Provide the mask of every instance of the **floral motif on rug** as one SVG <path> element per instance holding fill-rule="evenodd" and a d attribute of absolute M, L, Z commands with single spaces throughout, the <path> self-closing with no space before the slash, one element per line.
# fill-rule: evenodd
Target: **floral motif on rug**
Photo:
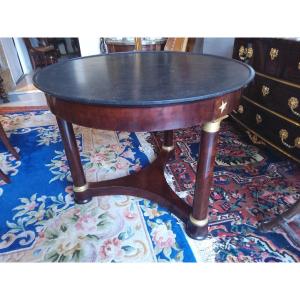
<path fill-rule="evenodd" d="M 160 261 L 193 262 L 197 261 L 206 262 L 267 262 L 271 261 L 294 262 L 300 260 L 300 247 L 282 228 L 266 233 L 259 232 L 257 225 L 262 220 L 268 220 L 289 207 L 300 198 L 300 174 L 299 167 L 290 161 L 275 156 L 249 144 L 228 122 L 224 122 L 220 134 L 214 174 L 214 183 L 210 197 L 210 213 L 209 236 L 203 241 L 194 241 L 186 236 L 182 222 L 164 208 L 148 199 L 125 196 L 114 196 L 94 197 L 92 201 L 85 205 L 75 205 L 73 200 L 72 181 L 60 135 L 53 115 L 47 111 L 7 114 L 1 117 L 1 121 L 13 145 L 17 146 L 22 160 L 17 161 L 0 145 L 0 165 L 11 178 L 11 184 L 0 183 L 0 261 L 67 262 L 149 262 Z M 131 133 L 106 131 L 74 126 L 74 130 L 86 176 L 89 181 L 105 180 L 128 175 L 141 169 L 155 159 L 155 154 L 149 133 Z M 166 165 L 165 174 L 168 182 L 180 197 L 188 203 L 192 203 L 199 144 L 200 127 L 175 131 L 175 157 Z M 298 222 L 293 225 L 298 230 Z"/>

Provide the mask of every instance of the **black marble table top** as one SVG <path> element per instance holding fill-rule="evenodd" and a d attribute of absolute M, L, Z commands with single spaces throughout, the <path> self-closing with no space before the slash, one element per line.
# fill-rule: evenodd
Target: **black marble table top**
<path fill-rule="evenodd" d="M 254 77 L 254 70 L 246 64 L 230 59 L 209 55 L 203 55 L 192 53 L 159 51 L 147 52 L 126 52 L 77 58 L 48 66 L 35 74 L 33 81 L 36 87 L 48 94 L 64 100 L 83 103 L 116 106 L 155 106 L 171 104 L 187 103 L 223 95 L 237 90 L 249 83 Z"/>

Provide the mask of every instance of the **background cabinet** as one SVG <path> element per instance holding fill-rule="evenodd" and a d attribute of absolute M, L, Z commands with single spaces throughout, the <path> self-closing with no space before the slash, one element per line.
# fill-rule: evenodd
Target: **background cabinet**
<path fill-rule="evenodd" d="M 295 40 L 263 38 L 237 38 L 234 43 L 233 58 L 237 59 L 251 65 L 256 70 L 256 75 L 253 81 L 247 86 L 243 92 L 240 107 L 230 115 L 237 123 L 243 127 L 253 142 L 267 145 L 300 163 L 300 42 Z"/>

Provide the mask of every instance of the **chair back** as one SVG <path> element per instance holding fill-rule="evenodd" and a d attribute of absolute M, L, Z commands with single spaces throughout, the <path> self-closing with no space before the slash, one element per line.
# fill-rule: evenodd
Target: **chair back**
<path fill-rule="evenodd" d="M 135 51 L 142 51 L 142 39 L 140 38 L 134 38 L 135 42 Z"/>
<path fill-rule="evenodd" d="M 168 38 L 166 44 L 164 48 L 165 51 L 179 51 L 184 52 L 187 50 L 187 46 L 189 38 Z"/>

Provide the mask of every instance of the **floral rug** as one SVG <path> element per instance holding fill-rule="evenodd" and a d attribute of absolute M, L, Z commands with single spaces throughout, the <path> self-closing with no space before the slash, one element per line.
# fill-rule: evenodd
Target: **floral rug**
<path fill-rule="evenodd" d="M 209 237 L 202 241 L 194 241 L 186 236 L 182 222 L 163 208 L 150 200 L 127 196 L 114 196 L 94 197 L 92 201 L 84 205 L 75 205 L 73 201 L 72 181 L 55 118 L 48 110 L 22 113 L 12 113 L 1 116 L 0 120 L 5 129 L 10 140 L 20 154 L 22 160 L 18 161 L 0 144 L 0 168 L 10 176 L 12 183 L 6 184 L 0 180 L 0 262 L 9 262 L 169 262 L 300 262 L 299 227 L 299 220 L 295 219 L 290 225 L 290 231 L 284 227 L 265 233 L 259 231 L 257 225 L 262 220 L 269 220 L 295 203 L 300 197 L 300 167 L 286 159 L 277 157 L 252 145 L 227 122 L 223 122 L 220 134 L 214 176 L 214 185 L 210 196 Z M 133 133 L 96 130 L 78 126 L 74 126 L 76 136 L 85 172 L 89 181 L 104 180 L 123 176 L 141 169 L 155 158 L 155 152 L 152 143 L 153 139 L 149 133 Z M 175 157 L 166 166 L 165 175 L 171 186 L 183 200 L 191 205 L 195 179 L 196 161 L 198 154 L 200 127 L 175 131 L 176 148 Z"/>

